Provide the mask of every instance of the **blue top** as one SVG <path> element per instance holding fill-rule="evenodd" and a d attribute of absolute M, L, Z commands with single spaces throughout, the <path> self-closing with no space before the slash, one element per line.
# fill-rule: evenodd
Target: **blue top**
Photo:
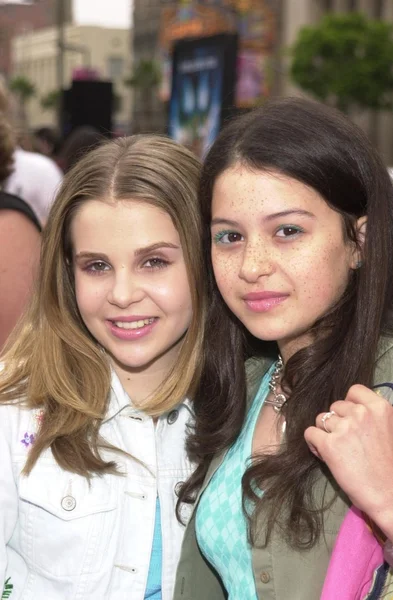
<path fill-rule="evenodd" d="M 161 521 L 161 517 L 159 497 L 157 495 L 155 522 L 153 543 L 148 576 L 145 595 L 145 600 L 162 600 L 162 540 Z"/>
<path fill-rule="evenodd" d="M 252 566 L 252 553 L 247 534 L 247 524 L 242 507 L 242 476 L 249 465 L 249 461 L 252 453 L 252 443 L 255 426 L 265 399 L 269 392 L 269 381 L 275 366 L 274 364 L 264 377 L 246 418 L 242 431 L 237 439 L 228 451 L 221 466 L 217 470 L 201 497 L 196 514 L 196 532 L 198 543 L 204 556 L 214 567 L 220 576 L 228 593 L 229 600 L 257 600 L 257 596 Z"/>

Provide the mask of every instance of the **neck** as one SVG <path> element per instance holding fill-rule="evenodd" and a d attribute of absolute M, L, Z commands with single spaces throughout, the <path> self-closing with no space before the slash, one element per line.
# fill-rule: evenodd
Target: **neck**
<path fill-rule="evenodd" d="M 176 361 L 178 353 L 176 348 L 176 352 L 172 352 L 170 355 L 166 354 L 148 365 L 140 368 L 129 368 L 118 363 L 112 358 L 111 363 L 124 389 L 131 399 L 134 406 L 140 406 L 159 389 L 173 367 Z"/>
<path fill-rule="evenodd" d="M 293 339 L 281 340 L 277 342 L 279 350 L 279 354 L 281 355 L 284 366 L 287 362 L 295 353 L 311 344 L 313 340 L 310 333 L 307 333 L 299 337 Z"/>
<path fill-rule="evenodd" d="M 164 381 L 167 371 L 157 371 L 155 374 L 143 372 L 138 374 L 127 372 L 120 372 L 116 369 L 115 369 L 124 389 L 131 399 L 133 404 L 138 407 L 142 405 L 147 398 L 151 397 Z"/>

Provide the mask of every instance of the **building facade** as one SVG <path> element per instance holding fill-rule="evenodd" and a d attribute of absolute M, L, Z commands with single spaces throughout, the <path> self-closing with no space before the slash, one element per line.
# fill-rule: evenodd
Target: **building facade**
<path fill-rule="evenodd" d="M 122 132 L 127 131 L 131 113 L 131 92 L 123 83 L 131 71 L 130 33 L 128 29 L 108 28 L 93 26 L 66 25 L 64 29 L 64 73 L 63 88 L 70 88 L 73 76 L 85 68 L 93 69 L 100 80 L 112 80 L 118 108 L 113 117 L 114 128 Z M 28 125 L 33 128 L 56 124 L 56 112 L 52 109 L 43 109 L 41 100 L 58 88 L 57 80 L 58 52 L 57 44 L 58 34 L 56 27 L 51 27 L 16 36 L 11 44 L 12 76 L 23 75 L 34 84 L 37 93 L 27 103 L 26 110 Z"/>
<path fill-rule="evenodd" d="M 370 17 L 383 19 L 393 23 L 393 0 L 271 0 L 270 5 L 275 7 L 277 16 L 276 23 L 277 30 L 275 36 L 275 54 L 273 62 L 273 84 L 271 88 L 272 95 L 296 95 L 303 94 L 289 79 L 289 58 L 285 56 L 285 50 L 291 46 L 297 37 L 300 28 L 317 23 L 327 12 L 361 11 Z M 170 6 L 192 4 L 192 0 L 175 2 L 168 0 L 134 0 L 134 55 L 136 60 L 141 57 L 148 58 L 159 58 L 160 49 L 159 36 L 162 10 Z M 388 164 L 393 164 L 393 118 L 391 113 L 380 113 L 376 116 L 366 112 L 355 117 L 359 123 L 373 138 L 378 140 L 379 148 Z M 155 111 L 149 123 L 145 124 L 145 128 L 152 127 L 164 132 L 167 118 L 165 104 L 156 101 Z M 141 121 L 142 108 L 136 95 L 134 107 L 134 120 Z M 235 0 L 210 1 L 206 0 L 199 3 L 205 5 L 224 5 L 235 4 Z M 248 8 L 253 4 L 253 0 L 236 0 L 237 4 Z M 197 0 L 193 3 L 198 4 Z"/>
<path fill-rule="evenodd" d="M 40 1 L 21 3 L 15 3 L 8 1 L 4 3 L 0 3 L 0 74 L 7 79 L 10 75 L 11 71 L 11 42 L 14 36 L 21 35 L 43 28 L 49 27 L 55 25 L 57 21 L 57 0 L 38 0 Z M 67 23 L 72 21 L 72 7 L 71 0 L 63 0 L 64 19 Z"/>

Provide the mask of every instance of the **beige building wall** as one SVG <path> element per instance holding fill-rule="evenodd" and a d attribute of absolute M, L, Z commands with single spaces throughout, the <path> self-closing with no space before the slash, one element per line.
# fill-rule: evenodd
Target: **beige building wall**
<path fill-rule="evenodd" d="M 73 69 L 89 65 L 97 71 L 101 80 L 113 80 L 114 91 L 120 98 L 120 110 L 113 115 L 114 126 L 127 128 L 132 110 L 131 103 L 131 90 L 122 83 L 131 71 L 130 29 L 105 28 L 96 26 L 85 26 L 67 25 L 64 32 L 65 45 L 75 47 L 74 52 L 66 48 L 64 56 L 64 88 L 71 86 Z M 42 109 L 41 98 L 57 88 L 57 28 L 49 28 L 17 36 L 12 43 L 12 76 L 24 75 L 36 86 L 36 95 L 27 102 L 27 114 L 29 126 L 33 128 L 45 125 L 54 125 L 56 121 L 55 111 Z"/>
<path fill-rule="evenodd" d="M 376 17 L 393 22 L 393 0 L 282 0 L 281 30 L 281 38 L 282 50 L 289 48 L 294 42 L 301 27 L 317 23 L 328 11 L 341 12 L 356 10 L 363 12 L 370 18 Z M 393 112 L 370 113 L 370 111 L 363 111 L 350 115 L 366 132 L 378 147 L 386 163 L 393 166 Z M 299 95 L 306 96 L 305 92 L 296 87 L 291 81 L 289 75 L 289 58 L 282 52 L 280 80 L 281 84 L 278 92 L 282 95 Z"/>

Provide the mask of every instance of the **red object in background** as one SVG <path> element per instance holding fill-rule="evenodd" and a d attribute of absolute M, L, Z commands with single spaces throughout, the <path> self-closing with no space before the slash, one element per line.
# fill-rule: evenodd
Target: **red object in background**
<path fill-rule="evenodd" d="M 99 74 L 97 70 L 89 67 L 78 67 L 72 70 L 72 81 L 96 81 L 100 79 Z"/>

